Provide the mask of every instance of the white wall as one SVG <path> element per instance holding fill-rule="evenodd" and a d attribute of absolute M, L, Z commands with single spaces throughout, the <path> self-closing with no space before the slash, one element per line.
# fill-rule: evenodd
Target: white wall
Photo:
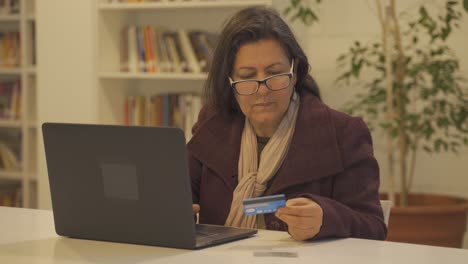
<path fill-rule="evenodd" d="M 97 110 L 94 47 L 95 10 L 93 7 L 95 0 L 38 0 L 36 4 L 37 38 L 37 57 L 38 65 L 37 69 L 38 83 L 38 123 L 49 122 L 73 122 L 84 123 L 97 122 Z M 51 205 L 42 139 L 42 133 L 38 133 L 39 137 L 38 158 L 39 167 L 38 188 L 39 198 L 38 202 L 39 208 L 50 209 Z"/>
<path fill-rule="evenodd" d="M 308 56 L 312 69 L 312 74 L 318 83 L 326 103 L 336 108 L 340 107 L 358 91 L 360 87 L 337 88 L 334 82 L 338 75 L 336 59 L 348 49 L 354 41 L 358 40 L 365 43 L 372 40 L 379 40 L 379 22 L 375 12 L 374 1 L 362 0 L 345 1 L 341 0 L 326 0 L 320 5 L 317 11 L 320 20 L 319 24 L 307 27 L 299 23 L 290 23 L 297 37 L 300 41 Z M 421 152 L 418 157 L 413 192 L 427 192 L 454 195 L 468 198 L 468 149 L 464 148 L 459 156 L 452 154 L 435 155 L 431 156 Z M 468 51 L 466 47 L 468 40 L 468 14 L 464 13 L 464 19 L 460 25 L 460 29 L 455 33 L 450 41 L 451 45 L 457 54 L 460 61 L 463 76 L 468 79 Z M 387 168 L 387 164 L 383 147 L 385 143 L 378 137 L 374 135 L 375 152 L 381 167 L 382 189 L 386 190 L 388 182 L 384 176 Z M 422 2 L 417 0 L 408 1 L 397 1 L 400 9 L 411 8 Z M 276 0 L 273 4 L 281 11 L 288 1 Z M 465 237 L 465 248 L 468 248 L 468 233 Z M 441 3 L 445 1 L 440 0 L 431 2 Z"/>

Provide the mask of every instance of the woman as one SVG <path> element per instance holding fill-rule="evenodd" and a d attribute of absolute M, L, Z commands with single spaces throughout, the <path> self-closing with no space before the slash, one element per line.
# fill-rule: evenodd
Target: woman
<path fill-rule="evenodd" d="M 189 168 L 192 179 L 194 211 L 200 212 L 200 223 L 287 231 L 295 240 L 306 240 L 330 237 L 355 237 L 373 239 L 386 239 L 386 229 L 378 197 L 379 179 L 379 167 L 373 155 L 371 137 L 367 127 L 362 120 L 333 110 L 321 102 L 317 86 L 310 75 L 307 58 L 287 25 L 274 10 L 256 7 L 242 10 L 229 20 L 221 34 L 206 85 L 206 104 L 193 128 L 193 137 L 188 144 Z M 242 199 L 285 193 L 288 202 L 274 214 L 243 216 Z"/>

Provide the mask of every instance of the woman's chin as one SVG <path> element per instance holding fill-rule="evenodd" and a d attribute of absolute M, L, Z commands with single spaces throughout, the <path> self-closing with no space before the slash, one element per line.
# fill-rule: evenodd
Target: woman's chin
<path fill-rule="evenodd" d="M 255 117 L 249 120 L 255 125 L 262 126 L 266 126 L 266 127 L 274 125 L 276 123 L 275 120 L 274 116 L 266 114 L 264 115 L 260 115 Z"/>

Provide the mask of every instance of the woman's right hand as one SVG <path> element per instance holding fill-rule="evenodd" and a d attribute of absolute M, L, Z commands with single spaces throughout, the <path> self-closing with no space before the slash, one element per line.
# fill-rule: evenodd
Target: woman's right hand
<path fill-rule="evenodd" d="M 199 217 L 200 205 L 198 204 L 192 204 L 192 207 L 194 219 L 195 223 L 198 224 L 199 222 Z"/>
<path fill-rule="evenodd" d="M 198 214 L 200 210 L 200 205 L 198 204 L 192 204 L 192 207 L 194 214 Z"/>

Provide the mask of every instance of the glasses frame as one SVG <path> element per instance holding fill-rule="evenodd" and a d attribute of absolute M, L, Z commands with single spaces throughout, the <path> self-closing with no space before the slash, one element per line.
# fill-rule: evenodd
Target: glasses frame
<path fill-rule="evenodd" d="M 233 81 L 231 77 L 229 77 L 230 87 L 234 90 L 236 94 L 241 95 L 249 95 L 256 94 L 258 91 L 261 84 L 263 84 L 271 91 L 277 91 L 282 90 L 288 88 L 292 78 L 293 78 L 294 74 L 293 69 L 294 71 L 294 58 L 293 60 L 292 58 L 290 71 L 287 73 L 282 73 L 270 76 L 261 80 L 252 79 L 248 79 L 236 81 Z M 268 80 L 279 76 L 285 76 L 286 74 L 289 78 L 289 82 L 288 86 L 285 87 L 280 89 L 272 89 L 267 83 Z M 246 94 L 240 93 L 239 93 L 235 87 L 235 84 L 239 83 L 243 83 L 241 82 L 257 82 L 257 87 L 254 92 Z"/>

